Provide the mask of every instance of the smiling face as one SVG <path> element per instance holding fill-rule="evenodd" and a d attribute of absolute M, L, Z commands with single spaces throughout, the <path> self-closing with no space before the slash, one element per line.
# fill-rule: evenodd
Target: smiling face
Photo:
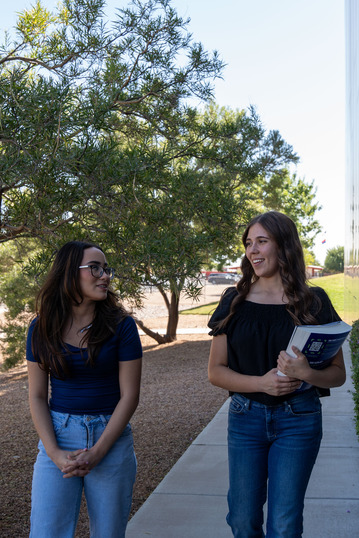
<path fill-rule="evenodd" d="M 261 224 L 257 223 L 249 228 L 245 244 L 245 254 L 252 266 L 255 273 L 258 278 L 271 278 L 279 272 L 278 255 L 278 248 L 275 242 L 270 235 Z"/>
<path fill-rule="evenodd" d="M 93 277 L 90 268 L 79 269 L 79 282 L 83 299 L 83 301 L 100 301 L 106 299 L 110 281 L 110 277 L 104 271 L 102 276 L 98 278 Z M 97 265 L 103 268 L 107 267 L 107 262 L 104 253 L 100 250 L 94 247 L 92 247 L 84 250 L 81 266 L 88 265 Z"/>

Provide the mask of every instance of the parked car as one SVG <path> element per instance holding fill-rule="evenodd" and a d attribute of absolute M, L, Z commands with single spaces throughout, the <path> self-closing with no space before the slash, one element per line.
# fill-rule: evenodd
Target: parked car
<path fill-rule="evenodd" d="M 239 278 L 237 274 L 233 273 L 210 273 L 208 277 L 208 283 L 215 284 L 228 284 L 228 285 L 237 283 Z"/>

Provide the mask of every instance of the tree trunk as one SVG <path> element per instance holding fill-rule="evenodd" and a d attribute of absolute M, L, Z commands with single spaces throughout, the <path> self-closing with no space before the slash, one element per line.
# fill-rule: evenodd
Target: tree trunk
<path fill-rule="evenodd" d="M 175 292 L 171 291 L 169 308 L 168 309 L 168 317 L 166 333 L 167 341 L 171 342 L 177 339 L 177 335 L 176 335 L 179 318 L 179 296 Z"/>
<path fill-rule="evenodd" d="M 134 318 L 136 323 L 140 328 L 146 334 L 155 340 L 160 344 L 167 343 L 170 341 L 166 339 L 166 335 L 162 335 L 150 329 L 144 325 L 143 321 L 140 320 L 136 318 Z"/>
<path fill-rule="evenodd" d="M 134 318 L 138 326 L 142 329 L 145 334 L 149 336 L 155 340 L 160 344 L 168 343 L 176 340 L 177 336 L 176 334 L 179 318 L 179 295 L 173 291 L 170 292 L 170 302 L 165 292 L 162 288 L 158 287 L 158 288 L 164 299 L 167 307 L 168 313 L 168 318 L 167 323 L 166 334 L 162 335 L 148 328 L 140 319 Z"/>

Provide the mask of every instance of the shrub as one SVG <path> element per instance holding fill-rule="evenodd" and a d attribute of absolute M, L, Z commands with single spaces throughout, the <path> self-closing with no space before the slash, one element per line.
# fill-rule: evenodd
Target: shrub
<path fill-rule="evenodd" d="M 29 258 L 35 251 L 34 243 L 28 240 L 26 244 L 19 242 L 1 245 L 0 252 L 0 301 L 3 311 L 0 322 L 0 349 L 3 359 L 2 369 L 7 370 L 24 361 L 26 344 L 26 335 L 29 322 L 33 315 L 35 306 L 34 302 L 38 287 L 35 277 L 31 272 L 30 262 L 34 264 Z M 38 274 L 40 269 L 35 267 Z"/>
<path fill-rule="evenodd" d="M 359 438 L 359 320 L 356 320 L 352 325 L 352 330 L 350 335 L 349 342 L 351 352 L 352 366 L 352 376 L 354 387 L 353 395 L 355 416 L 356 426 L 356 431 Z"/>
<path fill-rule="evenodd" d="M 2 366 L 2 370 L 7 370 L 24 361 L 26 346 L 26 337 L 29 323 L 33 315 L 26 312 L 23 312 L 14 319 L 6 313 L 5 316 L 6 323 L 1 325 L 0 327 L 3 334 L 3 339 L 0 343 L 0 348 L 4 358 Z"/>

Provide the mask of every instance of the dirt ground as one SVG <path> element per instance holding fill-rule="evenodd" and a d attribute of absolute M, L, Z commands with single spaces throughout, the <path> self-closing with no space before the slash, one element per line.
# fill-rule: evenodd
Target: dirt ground
<path fill-rule="evenodd" d="M 207 362 L 211 338 L 206 334 L 178 335 L 178 341 L 161 346 L 147 336 L 141 336 L 144 354 L 140 404 L 131 422 L 133 430 L 138 467 L 138 472 L 134 491 L 132 516 L 195 438 L 214 416 L 227 397 L 227 392 L 210 385 L 207 379 Z M 25 363 L 8 372 L 0 374 L 0 432 L 0 538 L 25 538 L 29 532 L 29 521 L 32 468 L 36 456 L 38 438 L 32 424 L 28 406 L 28 388 Z M 136 313 L 150 328 L 164 328 L 166 321 L 166 310 L 159 292 L 149 293 L 143 309 Z M 206 286 L 198 304 L 183 297 L 181 309 L 217 301 L 224 288 L 220 286 Z M 192 327 L 206 327 L 208 316 L 180 315 L 179 328 Z M 89 536 L 86 511 L 84 501 L 76 533 L 76 538 L 85 538 Z"/>

